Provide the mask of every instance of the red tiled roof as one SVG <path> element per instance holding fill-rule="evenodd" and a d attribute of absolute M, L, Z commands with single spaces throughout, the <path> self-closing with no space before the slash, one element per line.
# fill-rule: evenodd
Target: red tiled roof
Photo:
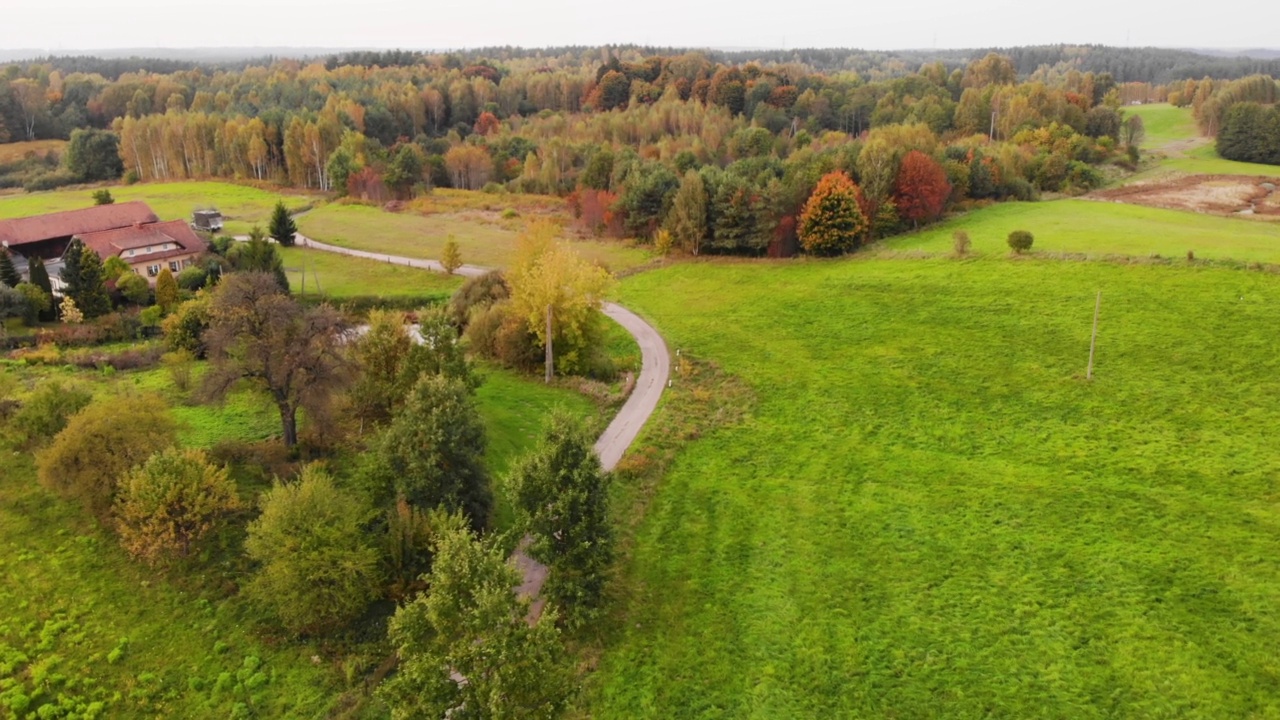
<path fill-rule="evenodd" d="M 103 259 L 113 256 L 121 255 L 124 251 L 149 247 L 158 247 L 167 243 L 176 243 L 186 252 L 198 252 L 204 249 L 203 243 L 183 219 L 166 222 L 138 225 L 90 233 L 81 233 L 77 235 L 86 246 L 94 250 Z M 131 262 L 139 262 L 150 257 L 150 255 L 136 255 L 124 258 Z"/>
<path fill-rule="evenodd" d="M 134 201 L 35 216 L 0 221 L 0 242 L 12 247 L 80 234 L 93 233 L 130 226 L 139 223 L 155 223 L 159 219 L 146 204 L 140 201 Z"/>

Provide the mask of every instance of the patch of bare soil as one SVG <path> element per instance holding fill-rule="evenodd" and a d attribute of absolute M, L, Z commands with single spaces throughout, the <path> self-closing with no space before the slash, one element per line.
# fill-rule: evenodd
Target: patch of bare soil
<path fill-rule="evenodd" d="M 1133 183 L 1132 185 L 1095 192 L 1091 195 L 1096 199 L 1219 215 L 1246 215 L 1269 219 L 1280 219 L 1280 198 L 1274 178 L 1222 175 L 1195 175 Z"/>

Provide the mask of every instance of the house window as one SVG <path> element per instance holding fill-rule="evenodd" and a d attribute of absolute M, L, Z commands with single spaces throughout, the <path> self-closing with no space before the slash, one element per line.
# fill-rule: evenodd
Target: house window
<path fill-rule="evenodd" d="M 160 270 L 160 265 L 156 264 L 147 267 L 148 276 L 155 277 L 159 274 Z"/>
<path fill-rule="evenodd" d="M 172 272 L 177 272 L 180 270 L 180 266 L 179 262 L 175 261 L 170 261 L 169 267 Z"/>
<path fill-rule="evenodd" d="M 149 254 L 150 253 L 154 250 L 153 249 L 151 246 L 147 246 L 149 247 L 146 247 L 145 252 Z"/>
<path fill-rule="evenodd" d="M 135 255 L 136 251 L 134 250 L 129 250 L 127 255 L 131 257 Z"/>

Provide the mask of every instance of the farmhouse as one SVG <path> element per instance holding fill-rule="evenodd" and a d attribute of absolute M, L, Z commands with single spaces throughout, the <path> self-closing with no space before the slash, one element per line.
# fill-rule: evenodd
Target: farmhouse
<path fill-rule="evenodd" d="M 191 264 L 207 246 L 183 220 L 162 222 L 144 202 L 129 202 L 9 220 L 0 220 L 0 245 L 8 248 L 19 271 L 25 275 L 29 260 L 37 257 L 45 261 L 51 278 L 57 278 L 62 266 L 63 256 L 72 239 L 77 238 L 104 259 L 114 256 L 121 257 L 136 273 L 153 282 L 165 266 L 175 273 Z"/>

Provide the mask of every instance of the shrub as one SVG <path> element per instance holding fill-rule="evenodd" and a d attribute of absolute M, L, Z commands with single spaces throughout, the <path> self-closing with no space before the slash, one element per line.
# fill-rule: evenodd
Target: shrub
<path fill-rule="evenodd" d="M 461 329 L 466 327 L 472 315 L 473 309 L 479 307 L 487 307 L 497 302 L 507 299 L 510 295 L 510 288 L 502 272 L 494 270 L 477 277 L 468 278 L 449 300 L 449 309 L 454 325 Z"/>
<path fill-rule="evenodd" d="M 38 478 L 43 485 L 62 494 L 79 499 L 91 511 L 104 519 L 114 501 L 117 484 L 124 474 L 157 452 L 173 445 L 176 439 L 176 426 L 165 403 L 154 395 L 125 395 L 95 401 L 73 416 L 47 449 L 37 455 Z"/>
<path fill-rule="evenodd" d="M 441 264 L 447 273 L 451 275 L 455 273 L 463 264 L 460 249 L 456 240 L 451 235 L 447 240 L 443 247 L 440 260 Z"/>
<path fill-rule="evenodd" d="M 78 324 L 83 322 L 85 318 L 83 314 L 79 309 L 73 299 L 69 296 L 65 296 L 59 307 L 59 315 L 64 323 L 73 324 Z"/>
<path fill-rule="evenodd" d="M 656 253 L 661 256 L 667 256 L 672 250 L 674 243 L 672 235 L 667 229 L 659 229 L 654 236 L 654 248 Z"/>
<path fill-rule="evenodd" d="M 161 361 L 167 371 L 175 387 L 182 392 L 186 392 L 191 388 L 195 357 L 189 350 L 181 349 L 166 353 L 161 357 Z"/>
<path fill-rule="evenodd" d="M 98 206 L 114 204 L 115 201 L 109 189 L 104 188 L 96 191 L 91 195 L 95 205 Z"/>
<path fill-rule="evenodd" d="M 514 219 L 520 217 L 520 213 L 514 208 L 507 208 L 502 211 L 501 216 L 504 219 Z"/>
<path fill-rule="evenodd" d="M 13 422 L 25 441 L 30 445 L 42 444 L 51 439 L 65 428 L 69 418 L 80 411 L 92 401 L 92 394 L 84 388 L 52 381 L 39 385 L 14 416 Z"/>
<path fill-rule="evenodd" d="M 249 526 L 245 547 L 250 557 L 262 565 L 246 588 L 247 596 L 276 615 L 286 628 L 297 633 L 330 630 L 357 617 L 374 596 L 378 577 L 378 556 L 365 539 L 364 525 L 369 515 L 357 500 L 338 489 L 330 476 L 316 464 L 306 467 L 297 483 L 277 483 L 263 496 L 262 515 Z"/>
<path fill-rule="evenodd" d="M 213 465 L 202 450 L 170 448 L 157 453 L 122 479 L 116 509 L 122 543 L 129 553 L 148 562 L 189 555 L 193 545 L 214 528 L 220 517 L 239 507 L 234 483 L 230 480 L 227 470 Z"/>
<path fill-rule="evenodd" d="M 110 368 L 116 371 L 135 370 L 154 366 L 161 357 L 162 349 L 154 346 L 134 347 L 115 352 L 93 351 L 82 351 L 70 356 L 69 361 L 78 367 L 100 369 Z"/>
<path fill-rule="evenodd" d="M 178 285 L 181 289 L 194 292 L 204 287 L 208 280 L 208 274 L 205 269 L 198 267 L 188 267 L 180 272 L 177 278 Z"/>
<path fill-rule="evenodd" d="M 169 316 L 163 321 L 162 326 L 167 347 L 171 350 L 187 350 L 197 358 L 203 358 L 206 350 L 202 337 L 210 324 L 210 310 L 208 298 L 201 295 L 192 300 L 182 304 Z"/>
<path fill-rule="evenodd" d="M 955 231 L 953 234 L 953 250 L 956 257 L 963 257 L 967 255 L 971 246 L 971 241 L 966 231 Z"/>
<path fill-rule="evenodd" d="M 1028 250 L 1032 247 L 1034 239 L 1032 233 L 1022 230 L 1015 230 L 1008 235 L 1007 242 L 1009 246 L 1015 253 L 1020 254 Z"/>
<path fill-rule="evenodd" d="M 132 273 L 128 273 L 119 276 L 116 282 L 116 289 L 131 303 L 135 305 L 146 305 L 151 297 L 151 290 L 147 281 L 139 275 Z"/>

